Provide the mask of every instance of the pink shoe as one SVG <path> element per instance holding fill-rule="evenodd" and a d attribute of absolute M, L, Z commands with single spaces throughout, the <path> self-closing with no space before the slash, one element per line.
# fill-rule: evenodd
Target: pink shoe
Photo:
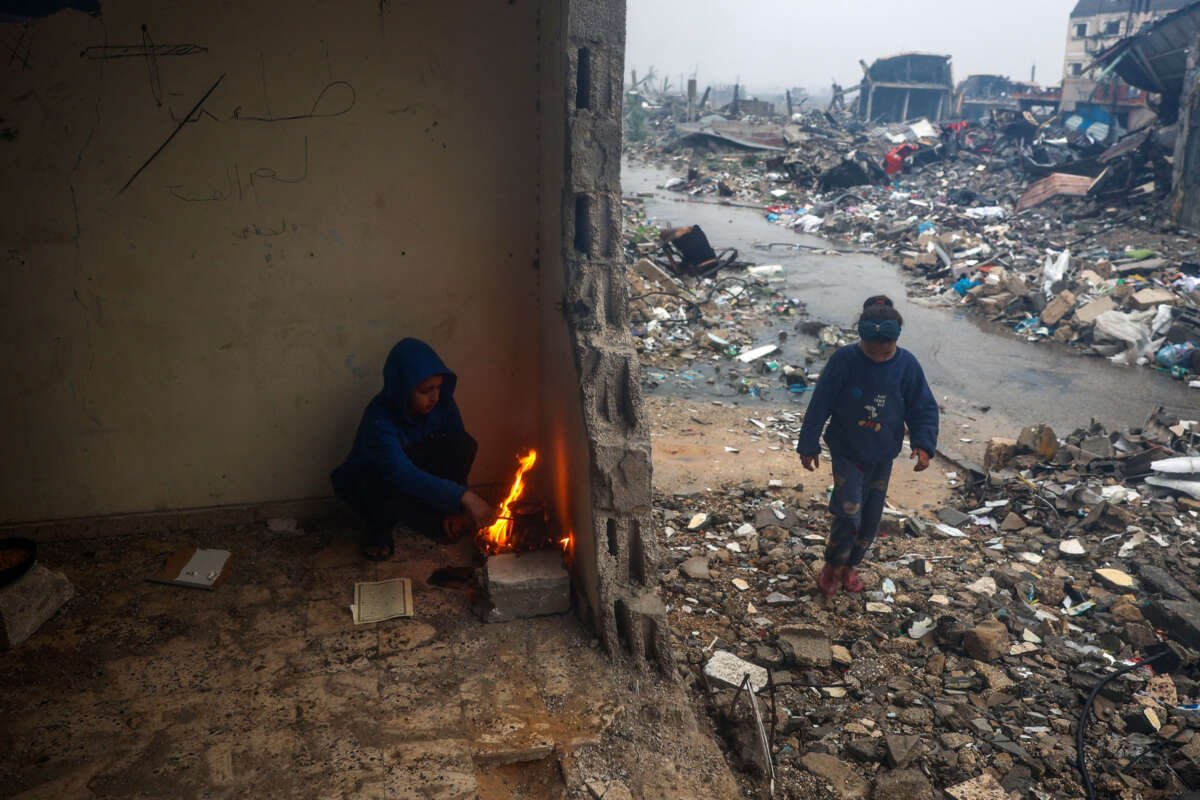
<path fill-rule="evenodd" d="M 817 584 L 818 589 L 827 597 L 832 598 L 837 592 L 841 584 L 840 568 L 830 565 L 826 565 L 818 577 Z"/>
<path fill-rule="evenodd" d="M 847 592 L 855 594 L 861 593 L 865 587 L 859 575 L 853 567 L 847 567 L 842 576 L 842 584 Z"/>

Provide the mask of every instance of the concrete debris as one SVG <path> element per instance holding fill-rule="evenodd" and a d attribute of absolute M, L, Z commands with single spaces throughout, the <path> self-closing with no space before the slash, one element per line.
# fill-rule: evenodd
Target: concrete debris
<path fill-rule="evenodd" d="M 1141 426 L 1112 432 L 1094 424 L 1060 437 L 1046 426 L 1029 425 L 1020 441 L 995 450 L 997 463 L 928 511 L 885 516 L 888 530 L 863 568 L 864 595 L 815 600 L 828 520 L 824 500 L 794 494 L 781 503 L 778 487 L 743 485 L 692 496 L 655 495 L 656 512 L 664 521 L 703 509 L 713 523 L 706 533 L 732 539 L 743 524 L 755 524 L 758 553 L 712 553 L 705 531 L 675 534 L 661 564 L 662 585 L 677 623 L 674 645 L 694 675 L 706 669 L 713 647 L 771 673 L 778 712 L 773 750 L 777 779 L 797 788 L 816 778 L 851 796 L 883 796 L 910 783 L 915 796 L 929 796 L 915 773 L 950 797 L 1001 797 L 1010 791 L 1056 799 L 1083 796 L 1074 764 L 1074 724 L 1087 693 L 1116 666 L 1129 663 L 1169 634 L 1179 645 L 1200 652 L 1200 505 L 1183 494 L 1145 485 L 1148 474 L 1174 475 L 1200 453 L 1200 439 L 1192 426 L 1156 409 Z M 1155 747 L 1176 771 L 1165 781 L 1176 794 L 1200 788 L 1200 749 L 1195 764 L 1182 752 L 1186 741 L 1200 742 L 1200 724 L 1191 708 L 1200 698 L 1195 674 L 1156 675 L 1138 669 L 1110 686 L 1097 703 L 1089 741 L 1089 762 L 1098 785 L 1138 788 L 1148 796 L 1167 776 L 1148 758 L 1118 767 L 1134 748 Z M 680 566 L 693 558 L 704 558 L 713 580 L 691 579 Z M 723 688 L 709 707 L 724 708 L 733 692 Z M 730 586 L 733 579 L 746 581 L 744 592 Z M 776 595 L 798 600 L 785 606 Z"/>
<path fill-rule="evenodd" d="M 565 613 L 570 609 L 570 576 L 563 564 L 562 553 L 554 548 L 527 553 L 507 553 L 489 557 L 483 571 L 483 580 L 491 606 L 486 613 L 485 620 L 495 622 Z"/>
<path fill-rule="evenodd" d="M 1021 110 L 1016 99 L 1036 105 L 1039 90 L 1009 82 L 1010 92 L 991 96 L 990 84 L 971 78 L 970 94 L 953 102 L 957 107 L 984 102 L 982 117 L 956 122 L 941 121 L 952 105 L 953 86 L 922 83 L 919 92 L 902 79 L 884 82 L 870 75 L 915 70 L 940 83 L 945 57 L 904 53 L 867 66 L 857 102 L 841 103 L 841 113 L 803 111 L 784 123 L 754 118 L 689 123 L 664 111 L 654 130 L 626 149 L 636 157 L 673 166 L 679 173 L 666 187 L 685 196 L 761 208 L 768 220 L 797 233 L 817 233 L 844 245 L 827 253 L 866 248 L 900 264 L 909 276 L 909 293 L 948 307 L 966 307 L 1002 324 L 1027 341 L 1056 341 L 1092 355 L 1169 370 L 1180 380 L 1200 378 L 1200 261 L 1194 257 L 1193 238 L 1168 222 L 1175 129 L 1149 126 L 1106 145 L 1107 124 L 1068 114 L 1039 118 Z M 759 315 L 788 313 L 801 302 L 780 292 L 779 278 L 766 273 L 724 273 L 740 282 L 722 284 L 717 271 L 683 271 L 637 213 L 637 198 L 628 201 L 627 244 L 631 260 L 649 259 L 668 275 L 636 270 L 633 310 L 639 342 L 655 352 L 693 342 L 683 331 L 734 308 Z M 755 353 L 771 344 L 753 341 L 741 324 L 734 324 L 726 357 Z M 720 259 L 707 243 L 703 263 L 715 266 Z M 1139 224 L 1146 218 L 1164 220 L 1158 225 Z"/>
<path fill-rule="evenodd" d="M 880 537 L 862 570 L 866 591 L 825 601 L 816 587 L 828 524 L 826 500 L 786 489 L 778 474 L 685 495 L 656 494 L 654 513 L 682 519 L 704 511 L 708 522 L 665 541 L 659 573 L 685 678 L 702 691 L 714 648 L 771 673 L 777 716 L 772 724 L 777 796 L 832 796 L 929 797 L 937 790 L 956 800 L 1083 797 L 1072 738 L 1082 701 L 1101 678 L 1166 637 L 1200 650 L 1200 468 L 1158 469 L 1159 462 L 1200 457 L 1200 426 L 1158 407 L 1140 425 L 1112 431 L 1095 422 L 1068 433 L 1030 419 L 1026 429 L 987 439 L 982 465 L 956 458 L 951 500 L 919 511 L 887 509 Z M 948 122 L 949 109 L 924 104 L 940 92 L 939 58 L 904 55 L 872 64 L 858 89 L 836 88 L 829 111 L 792 110 L 783 119 L 725 107 L 738 136 L 782 137 L 782 151 L 741 148 L 725 136 L 693 135 L 676 124 L 698 119 L 664 101 L 626 148 L 627 157 L 671 170 L 666 189 L 681 200 L 754 207 L 782 231 L 756 269 L 738 263 L 699 274 L 672 251 L 678 229 L 659 232 L 638 196 L 624 198 L 626 262 L 645 259 L 658 269 L 630 269 L 630 324 L 649 392 L 704 390 L 716 404 L 756 403 L 746 414 L 740 455 L 795 448 L 803 403 L 831 352 L 856 340 L 855 331 L 813 319 L 776 266 L 780 246 L 831 256 L 877 253 L 901 267 L 910 299 L 989 318 L 1028 342 L 1055 342 L 1083 354 L 1159 369 L 1200 388 L 1200 265 L 1193 234 L 1166 220 L 1174 142 L 1160 125 L 1108 140 L 1106 123 L 1067 113 L 1051 118 L 1024 112 L 1015 94 L 1048 101 L 1031 87 L 972 79 L 952 107 L 987 109 L 972 121 Z M 1200 788 L 1200 725 L 1189 707 L 1200 700 L 1195 674 L 1176 675 L 1173 696 L 1142 668 L 1109 685 L 1096 703 L 1087 751 L 1101 796 L 1177 796 Z M 762 774 L 725 731 L 753 729 L 746 704 L 731 712 L 732 688 L 707 692 L 704 704 L 751 784 Z M 904 110 L 909 70 L 929 71 L 930 94 Z M 699 557 L 711 578 L 695 578 L 682 565 Z M 765 412 L 762 400 L 798 406 L 796 412 Z"/>
<path fill-rule="evenodd" d="M 716 682 L 735 688 L 740 687 L 747 676 L 749 676 L 749 685 L 753 691 L 758 692 L 767 686 L 768 674 L 766 669 L 741 659 L 731 653 L 718 649 L 704 667 L 704 675 Z"/>
<path fill-rule="evenodd" d="M 73 584 L 61 573 L 50 570 L 36 562 L 26 573 L 7 586 L 0 588 L 0 649 L 9 649 L 20 646 L 76 594 Z"/>
<path fill-rule="evenodd" d="M 800 760 L 805 769 L 825 780 L 833 789 L 835 796 L 849 800 L 866 797 L 871 785 L 858 774 L 851 765 L 825 753 L 813 751 L 805 754 Z"/>

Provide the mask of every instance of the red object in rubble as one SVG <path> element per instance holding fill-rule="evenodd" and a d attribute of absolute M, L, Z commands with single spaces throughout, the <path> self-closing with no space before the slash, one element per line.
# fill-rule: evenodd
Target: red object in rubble
<path fill-rule="evenodd" d="M 893 175 L 903 171 L 904 158 L 918 151 L 919 148 L 914 145 L 906 143 L 898 146 L 889 152 L 885 158 L 885 173 L 888 175 Z"/>

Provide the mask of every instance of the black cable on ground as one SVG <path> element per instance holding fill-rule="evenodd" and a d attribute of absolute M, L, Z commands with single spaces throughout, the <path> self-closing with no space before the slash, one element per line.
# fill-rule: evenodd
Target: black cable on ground
<path fill-rule="evenodd" d="M 1169 650 L 1161 650 L 1140 662 L 1126 666 L 1104 677 L 1093 689 L 1084 706 L 1077 725 L 1076 740 L 1076 766 L 1082 778 L 1087 800 L 1095 800 L 1094 788 L 1087 768 L 1084 750 L 1084 741 L 1086 732 L 1088 717 L 1095 699 L 1103 687 L 1115 679 L 1142 666 L 1148 665 L 1166 657 L 1171 654 Z"/>
<path fill-rule="evenodd" d="M 735 295 L 728 291 L 721 288 L 724 283 L 736 283 L 741 285 L 744 291 L 749 291 L 748 281 L 738 276 L 728 276 L 715 281 L 707 295 L 703 298 L 694 300 L 669 291 L 654 291 L 629 297 L 627 302 L 631 302 L 653 296 L 670 296 L 689 307 L 691 311 L 695 313 L 697 319 L 704 316 L 700 306 L 712 300 L 719 290 L 723 291 L 736 299 L 739 295 Z"/>

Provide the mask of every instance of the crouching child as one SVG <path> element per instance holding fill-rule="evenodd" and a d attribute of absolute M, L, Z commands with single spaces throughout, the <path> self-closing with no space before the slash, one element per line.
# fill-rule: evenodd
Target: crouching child
<path fill-rule="evenodd" d="M 366 406 L 349 457 L 330 475 L 335 494 L 364 520 L 359 542 L 363 556 L 373 561 L 388 560 L 394 553 L 393 527 L 402 523 L 420 532 L 451 538 L 486 526 L 493 514 L 492 506 L 465 485 L 477 451 L 477 443 L 466 431 L 454 397 L 457 379 L 427 343 L 408 337 L 394 346 L 385 361 L 383 390 Z"/>

